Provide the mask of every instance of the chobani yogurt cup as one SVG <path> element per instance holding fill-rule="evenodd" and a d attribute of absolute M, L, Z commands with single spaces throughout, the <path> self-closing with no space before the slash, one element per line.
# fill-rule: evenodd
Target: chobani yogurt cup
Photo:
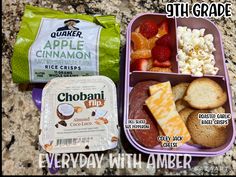
<path fill-rule="evenodd" d="M 101 151 L 113 148 L 117 146 L 118 136 L 118 121 L 117 108 L 116 87 L 112 80 L 104 76 L 84 76 L 82 77 L 56 78 L 51 80 L 43 89 L 42 98 L 42 102 L 39 140 L 41 145 L 47 152 L 54 153 L 78 152 Z"/>

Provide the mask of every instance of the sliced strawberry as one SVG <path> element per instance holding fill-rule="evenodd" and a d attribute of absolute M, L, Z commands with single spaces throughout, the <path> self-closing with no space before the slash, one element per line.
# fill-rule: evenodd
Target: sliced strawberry
<path fill-rule="evenodd" d="M 136 59 L 131 63 L 130 68 L 131 73 L 133 71 L 144 71 L 148 70 L 150 63 L 148 59 Z"/>
<path fill-rule="evenodd" d="M 152 57 L 154 60 L 158 60 L 159 62 L 163 62 L 169 60 L 171 56 L 171 51 L 169 47 L 165 46 L 156 45 L 152 50 L 151 53 L 152 51 Z"/>
<path fill-rule="evenodd" d="M 158 26 L 156 22 L 152 20 L 146 20 L 145 22 L 140 25 L 140 33 L 145 37 L 149 39 L 150 38 L 156 35 L 158 31 Z"/>
<path fill-rule="evenodd" d="M 169 31 L 168 22 L 169 21 L 165 20 L 161 22 L 159 26 L 158 24 L 158 32 L 157 37 L 161 37 L 165 35 L 166 33 L 167 35 Z"/>
<path fill-rule="evenodd" d="M 171 45 L 171 36 L 168 34 L 166 34 L 160 38 L 156 41 L 156 45 L 166 46 L 170 47 Z"/>
<path fill-rule="evenodd" d="M 153 62 L 153 66 L 158 67 L 164 67 L 164 68 L 172 66 L 171 65 L 171 64 L 170 60 L 168 60 L 164 62 L 159 62 L 158 60 L 154 60 Z"/>

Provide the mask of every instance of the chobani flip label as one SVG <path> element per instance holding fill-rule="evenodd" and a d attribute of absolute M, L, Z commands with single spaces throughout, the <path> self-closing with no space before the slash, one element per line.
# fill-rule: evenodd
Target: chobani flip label
<path fill-rule="evenodd" d="M 117 108 L 116 91 L 114 83 L 109 78 L 102 76 L 85 76 L 83 77 L 57 78 L 53 79 L 47 84 L 43 90 L 42 109 L 40 128 L 40 143 L 45 150 L 51 153 L 76 152 L 101 151 L 113 148 L 117 146 L 118 136 L 118 125 Z"/>
<path fill-rule="evenodd" d="M 31 82 L 44 82 L 56 77 L 69 77 L 85 75 L 97 75 L 99 71 L 98 66 L 99 58 L 99 48 L 98 50 L 101 26 L 97 25 L 93 23 L 77 19 L 62 19 L 42 18 L 38 33 L 34 43 L 32 45 L 29 50 L 29 58 L 30 78 Z"/>

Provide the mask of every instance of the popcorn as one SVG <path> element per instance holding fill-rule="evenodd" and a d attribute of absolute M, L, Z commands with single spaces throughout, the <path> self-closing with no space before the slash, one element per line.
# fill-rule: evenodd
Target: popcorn
<path fill-rule="evenodd" d="M 205 29 L 200 29 L 200 36 L 203 37 L 204 35 Z"/>
<path fill-rule="evenodd" d="M 200 43 L 199 41 L 199 47 L 202 48 L 204 47 L 205 43 L 205 41 L 203 37 L 200 37 L 199 39 Z"/>
<path fill-rule="evenodd" d="M 183 46 L 183 50 L 186 54 L 190 54 L 193 49 L 193 46 L 189 44 L 187 44 Z"/>
<path fill-rule="evenodd" d="M 188 57 L 187 56 L 181 49 L 179 52 L 178 50 L 178 56 L 181 61 L 183 61 L 187 60 Z"/>
<path fill-rule="evenodd" d="M 195 38 L 196 40 L 198 36 L 199 38 L 201 34 L 200 30 L 194 29 L 193 28 L 192 33 Z"/>
<path fill-rule="evenodd" d="M 208 34 L 204 36 L 204 39 L 207 41 L 213 42 L 213 38 L 214 39 L 212 34 Z"/>
<path fill-rule="evenodd" d="M 203 73 L 199 71 L 197 71 L 196 73 L 195 71 L 195 76 L 197 76 L 202 77 L 203 75 Z"/>
<path fill-rule="evenodd" d="M 202 76 L 206 74 L 212 75 L 216 75 L 218 73 L 219 69 L 220 68 L 215 67 L 215 59 L 213 54 L 212 53 L 216 50 L 213 43 L 214 39 L 213 35 L 212 34 L 208 34 L 204 36 L 205 30 L 206 29 L 195 29 L 191 30 L 185 26 L 180 26 L 177 28 L 178 50 L 178 62 L 180 70 L 181 73 L 186 74 L 191 74 L 197 76 Z"/>
<path fill-rule="evenodd" d="M 179 46 L 183 47 L 183 41 L 184 40 L 180 39 L 178 41 L 178 46 Z"/>

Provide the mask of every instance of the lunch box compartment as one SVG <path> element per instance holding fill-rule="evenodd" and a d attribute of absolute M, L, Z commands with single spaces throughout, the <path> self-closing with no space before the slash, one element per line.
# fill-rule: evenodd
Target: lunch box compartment
<path fill-rule="evenodd" d="M 141 145 L 134 139 L 130 133 L 130 131 L 126 129 L 125 131 L 128 138 L 135 147 L 143 152 L 148 153 L 170 153 L 191 154 L 197 156 L 207 155 L 212 156 L 210 155 L 215 155 L 222 154 L 228 150 L 231 146 L 234 140 L 234 121 L 232 118 L 229 125 L 228 126 L 228 135 L 227 142 L 223 145 L 221 147 L 213 148 L 205 148 L 198 145 L 190 145 L 186 143 L 186 144 L 176 149 L 171 149 L 173 150 L 163 148 L 159 146 L 157 146 L 151 149 L 145 147 Z M 130 76 L 129 82 L 129 86 L 126 91 L 128 93 L 126 98 L 129 99 L 129 93 L 132 89 L 133 86 L 138 83 L 143 81 L 147 81 L 154 80 L 159 82 L 163 82 L 170 81 L 172 87 L 173 86 L 182 82 L 190 82 L 200 77 L 194 77 L 190 75 L 179 75 L 170 73 L 155 73 L 145 72 L 147 73 L 141 72 L 133 72 Z M 205 76 L 202 78 L 208 78 L 213 80 L 220 84 L 224 91 L 227 91 L 227 86 L 224 77 L 220 76 L 217 77 L 213 76 L 209 76 L 205 77 Z M 223 107 L 225 108 L 226 113 L 230 113 L 231 112 L 230 105 L 230 98 L 229 100 L 228 98 L 226 103 L 225 103 Z M 124 123 L 128 123 L 129 101 L 126 101 L 126 116 L 124 122 Z M 229 99 L 230 95 L 228 93 L 227 96 Z"/>
<path fill-rule="evenodd" d="M 213 54 L 215 58 L 216 63 L 215 66 L 219 68 L 217 75 L 224 76 L 225 76 L 226 68 L 225 70 L 224 63 L 224 52 L 222 44 L 221 35 L 218 29 L 214 23 L 206 19 L 193 17 L 188 17 L 190 18 L 176 18 L 177 24 L 177 26 L 186 26 L 191 29 L 200 29 L 204 28 L 205 30 L 205 35 L 208 34 L 212 34 L 214 38 L 213 43 L 216 50 Z M 178 46 L 178 41 L 177 43 L 177 48 Z M 178 57 L 177 60 L 178 62 Z"/>
<path fill-rule="evenodd" d="M 131 21 L 130 24 L 133 24 L 128 27 L 129 31 L 127 34 L 127 44 L 129 53 L 128 57 L 130 55 L 132 50 L 131 45 L 132 44 L 131 37 L 131 32 L 135 31 L 136 28 L 140 25 L 146 20 L 148 19 L 152 19 L 159 22 L 160 23 L 164 20 L 166 19 L 168 20 L 169 28 L 169 32 L 171 36 L 171 40 L 172 38 L 173 40 L 171 43 L 171 55 L 172 71 L 176 73 L 178 73 L 178 66 L 176 58 L 177 54 L 177 50 L 176 31 L 176 20 L 173 18 L 169 18 L 167 19 L 166 16 L 162 14 L 157 14 L 159 15 L 153 14 L 146 14 L 136 18 L 135 21 Z M 129 58 L 130 61 L 130 57 Z M 126 51 L 127 53 L 127 50 Z"/>
<path fill-rule="evenodd" d="M 161 153 L 166 154 L 168 153 L 173 154 L 189 154 L 193 156 L 207 157 L 208 156 L 215 156 L 226 153 L 232 146 L 235 138 L 235 128 L 234 117 L 231 118 L 230 123 L 228 126 L 228 139 L 226 143 L 220 147 L 214 148 L 205 148 L 198 145 L 190 145 L 187 143 L 176 149 L 171 149 L 163 148 L 159 145 L 153 148 L 147 148 L 139 144 L 134 138 L 129 130 L 125 128 L 125 123 L 126 125 L 128 121 L 129 109 L 129 94 L 135 84 L 142 81 L 154 80 L 156 81 L 163 82 L 170 81 L 171 85 L 173 86 L 182 82 L 190 82 L 200 77 L 197 77 L 192 75 L 179 73 L 178 65 L 177 52 L 177 40 L 176 35 L 177 26 L 187 26 L 188 28 L 205 29 L 205 34 L 212 34 L 214 37 L 214 45 L 216 50 L 213 54 L 215 57 L 216 62 L 216 66 L 219 70 L 218 74 L 214 76 L 212 75 L 205 75 L 204 78 L 209 78 L 215 81 L 221 85 L 223 89 L 227 92 L 227 102 L 223 106 L 228 114 L 230 112 L 233 117 L 232 107 L 232 102 L 231 90 L 229 82 L 229 78 L 226 67 L 224 63 L 224 54 L 221 37 L 220 33 L 216 26 L 210 21 L 206 19 L 192 17 L 188 18 L 173 18 L 169 19 L 169 25 L 173 39 L 174 52 L 176 54 L 171 60 L 173 69 L 173 73 L 154 72 L 146 71 L 138 71 L 130 72 L 130 65 L 131 43 L 131 32 L 135 30 L 143 21 L 150 18 L 155 20 L 160 21 L 166 18 L 165 14 L 151 13 L 145 13 L 137 16 L 129 23 L 127 31 L 126 52 L 125 78 L 124 91 L 124 120 L 124 130 L 128 140 L 135 148 L 144 153 L 151 154 L 157 154 Z"/>

